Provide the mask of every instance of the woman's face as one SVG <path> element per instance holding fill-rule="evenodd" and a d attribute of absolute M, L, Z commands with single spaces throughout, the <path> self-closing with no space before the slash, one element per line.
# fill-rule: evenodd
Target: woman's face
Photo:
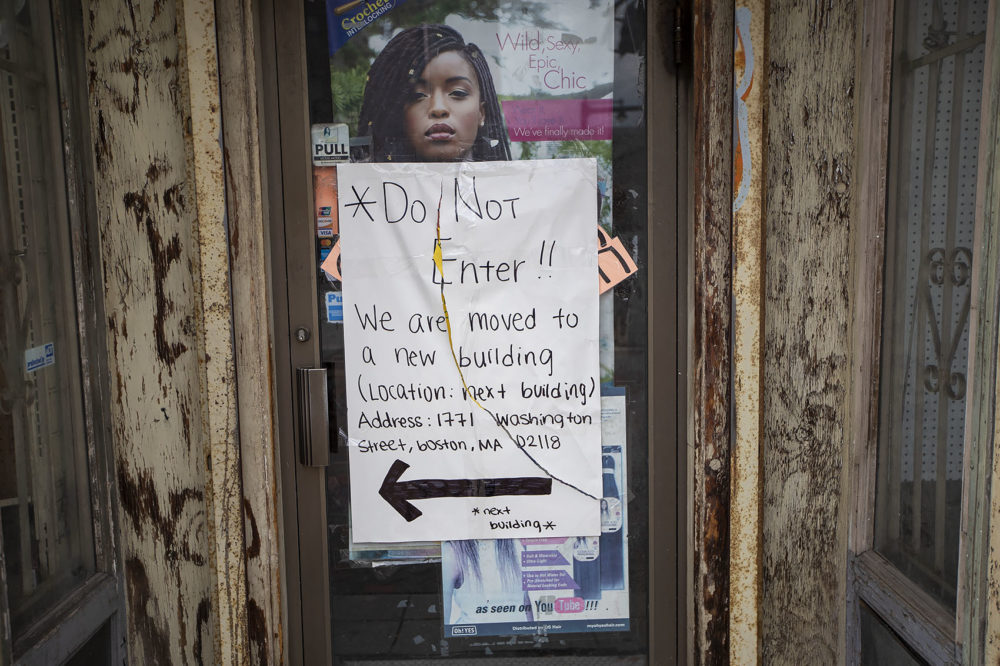
<path fill-rule="evenodd" d="M 472 147 L 485 117 L 478 79 L 472 65 L 457 51 L 445 51 L 429 61 L 414 86 L 412 95 L 404 110 L 404 124 L 406 136 L 413 147 L 417 157 L 425 161 L 453 161 L 465 159 Z"/>

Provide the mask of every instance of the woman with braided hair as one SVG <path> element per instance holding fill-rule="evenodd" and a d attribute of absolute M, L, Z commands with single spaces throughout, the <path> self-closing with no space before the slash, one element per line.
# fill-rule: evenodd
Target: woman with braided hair
<path fill-rule="evenodd" d="M 374 61 L 369 71 L 360 114 L 358 136 L 371 136 L 373 161 L 379 162 L 511 160 L 510 144 L 488 64 L 481 50 L 474 44 L 467 44 L 457 31 L 444 25 L 423 25 L 402 31 L 391 39 Z"/>

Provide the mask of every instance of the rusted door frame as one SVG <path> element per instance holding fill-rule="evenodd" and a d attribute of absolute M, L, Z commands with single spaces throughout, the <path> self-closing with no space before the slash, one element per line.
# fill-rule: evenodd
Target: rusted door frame
<path fill-rule="evenodd" d="M 693 71 L 692 76 L 692 177 L 689 193 L 692 208 L 691 291 L 692 335 L 690 353 L 690 404 L 692 463 L 693 578 L 694 664 L 725 664 L 729 662 L 729 527 L 732 384 L 732 281 L 733 83 L 734 3 L 727 0 L 694 0 L 692 8 Z"/>

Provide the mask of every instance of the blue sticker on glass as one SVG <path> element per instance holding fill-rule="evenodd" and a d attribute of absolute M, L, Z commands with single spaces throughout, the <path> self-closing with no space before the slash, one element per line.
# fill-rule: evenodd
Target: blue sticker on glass
<path fill-rule="evenodd" d="M 343 323 L 343 299 L 342 292 L 327 292 L 326 297 L 327 321 L 330 323 Z"/>
<path fill-rule="evenodd" d="M 54 343 L 47 343 L 47 344 L 29 349 L 24 352 L 25 358 L 25 368 L 27 372 L 33 372 L 41 368 L 47 367 L 55 364 L 54 351 Z"/>
<path fill-rule="evenodd" d="M 362 30 L 395 7 L 401 4 L 406 0 L 327 0 L 326 4 L 329 50 L 331 56 Z"/>

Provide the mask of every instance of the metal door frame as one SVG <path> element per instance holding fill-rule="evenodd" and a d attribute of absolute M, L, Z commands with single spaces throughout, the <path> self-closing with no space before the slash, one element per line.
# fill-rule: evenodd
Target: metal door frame
<path fill-rule="evenodd" d="M 688 13 L 682 0 L 677 3 L 646 2 L 647 188 L 648 285 L 662 285 L 660 289 L 649 289 L 647 350 L 649 459 L 649 663 L 689 663 L 693 647 L 689 630 L 692 609 L 691 576 L 687 407 L 689 244 L 690 202 L 688 192 L 690 81 L 674 47 L 674 20 Z M 316 334 L 318 327 L 314 262 L 288 262 L 284 221 L 311 218 L 312 196 L 304 10 L 302 4 L 255 0 L 256 10 L 260 18 L 261 90 L 270 253 L 269 264 L 274 311 L 274 355 L 277 397 L 287 619 L 285 638 L 291 664 L 332 662 L 326 522 L 325 469 L 300 465 L 296 443 L 299 436 L 296 420 L 295 367 L 319 367 L 319 336 L 314 334 L 301 343 L 290 333 L 302 327 Z M 661 404 L 674 405 L 674 409 L 653 409 Z M 309 289 L 290 289 L 290 285 L 310 285 Z M 675 4 L 683 5 L 675 16 Z"/>

